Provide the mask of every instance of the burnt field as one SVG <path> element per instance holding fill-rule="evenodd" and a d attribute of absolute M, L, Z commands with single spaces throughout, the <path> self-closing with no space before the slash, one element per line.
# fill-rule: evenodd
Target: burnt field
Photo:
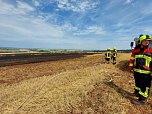
<path fill-rule="evenodd" d="M 13 65 L 23 64 L 32 63 L 42 62 L 49 61 L 54 61 L 59 60 L 70 59 L 74 58 L 83 57 L 86 55 L 91 55 L 96 53 L 21 53 L 19 54 L 0 54 L 0 67 L 8 66 Z"/>
<path fill-rule="evenodd" d="M 109 64 L 104 64 L 103 54 L 83 55 L 82 57 L 63 60 L 41 62 L 37 63 L 33 63 L 18 65 L 8 66 L 4 67 L 0 67 L 0 100 L 1 98 L 0 107 L 0 114 L 152 114 L 152 93 L 149 97 L 145 105 L 138 106 L 133 104 L 132 101 L 137 98 L 131 94 L 134 90 L 134 82 L 133 75 L 127 70 L 128 62 L 130 57 L 130 53 L 118 53 L 117 61 L 117 65 Z"/>

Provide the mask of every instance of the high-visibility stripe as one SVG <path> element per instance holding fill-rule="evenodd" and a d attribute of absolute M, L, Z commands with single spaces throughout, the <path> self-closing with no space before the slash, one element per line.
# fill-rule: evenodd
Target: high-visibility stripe
<path fill-rule="evenodd" d="M 140 91 L 141 89 L 139 87 L 135 87 L 135 89 Z"/>
<path fill-rule="evenodd" d="M 116 52 L 114 52 L 112 53 L 113 57 L 116 57 L 117 56 Z"/>
<path fill-rule="evenodd" d="M 151 61 L 151 57 L 144 55 L 135 55 L 135 59 L 138 58 L 145 58 L 147 60 Z"/>
<path fill-rule="evenodd" d="M 143 58 L 143 55 L 142 55 L 138 54 L 140 55 L 135 55 L 135 58 Z"/>
<path fill-rule="evenodd" d="M 133 66 L 133 64 L 131 63 L 129 63 L 129 66 Z"/>
<path fill-rule="evenodd" d="M 148 92 L 149 88 L 147 87 L 146 86 L 146 91 L 144 92 L 143 93 L 140 89 L 139 93 L 141 96 L 142 94 L 142 96 L 147 98 L 148 96 Z"/>
<path fill-rule="evenodd" d="M 144 55 L 135 55 L 135 60 L 138 58 L 143 58 L 147 61 L 145 61 L 145 66 L 148 68 L 150 64 L 150 63 L 152 60 L 152 58 L 148 56 Z M 136 64 L 136 61 L 134 61 L 134 64 Z"/>
<path fill-rule="evenodd" d="M 110 58 L 111 52 L 107 52 L 106 54 L 106 58 Z"/>
<path fill-rule="evenodd" d="M 151 61 L 151 57 L 144 56 L 146 57 L 144 57 L 146 60 L 146 64 L 145 64 L 148 68 L 149 66 Z"/>
<path fill-rule="evenodd" d="M 134 57 L 130 57 L 131 60 L 135 60 L 135 58 Z"/>
<path fill-rule="evenodd" d="M 150 74 L 151 72 L 152 71 L 143 70 L 134 68 L 133 70 L 136 72 L 147 74 Z"/>

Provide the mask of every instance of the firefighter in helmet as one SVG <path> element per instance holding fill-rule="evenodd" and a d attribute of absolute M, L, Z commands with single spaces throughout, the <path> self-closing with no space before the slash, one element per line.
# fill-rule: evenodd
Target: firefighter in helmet
<path fill-rule="evenodd" d="M 105 54 L 105 63 L 109 64 L 110 63 L 111 53 L 110 48 L 107 48 L 107 50 Z"/>
<path fill-rule="evenodd" d="M 113 48 L 112 54 L 111 58 L 113 62 L 113 64 L 117 64 L 116 63 L 117 52 L 116 48 Z"/>
<path fill-rule="evenodd" d="M 152 63 L 152 47 L 151 49 L 149 45 L 151 40 L 151 39 L 149 35 L 141 35 L 139 38 L 139 42 L 140 44 L 134 48 L 134 50 L 132 52 L 129 64 L 129 69 L 133 72 L 134 76 L 135 84 L 134 92 L 133 94 L 137 97 L 139 98 L 135 100 L 134 99 L 133 103 L 138 105 L 143 104 L 144 104 L 149 95 L 149 93 L 151 85 L 151 79 Z"/>

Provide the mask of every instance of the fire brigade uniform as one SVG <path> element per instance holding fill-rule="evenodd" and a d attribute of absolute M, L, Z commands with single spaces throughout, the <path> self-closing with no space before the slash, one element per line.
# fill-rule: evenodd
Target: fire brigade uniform
<path fill-rule="evenodd" d="M 111 57 L 113 61 L 113 64 L 117 64 L 116 63 L 117 52 L 116 48 L 114 48 L 112 53 L 112 57 Z"/>
<path fill-rule="evenodd" d="M 150 38 L 148 35 L 144 35 L 140 37 L 140 45 L 139 45 L 136 47 L 135 48 L 132 52 L 131 57 L 129 64 L 129 69 L 132 70 L 133 70 L 135 82 L 135 89 L 134 94 L 140 99 L 136 100 L 135 104 L 144 103 L 144 102 L 147 98 L 148 97 L 151 85 L 151 77 L 152 61 L 152 48 L 149 47 L 149 45 L 145 47 L 142 46 L 141 43 L 143 40 L 150 40 Z"/>
<path fill-rule="evenodd" d="M 107 52 L 105 54 L 105 60 L 108 65 L 110 63 L 111 53 L 110 48 L 107 48 Z"/>

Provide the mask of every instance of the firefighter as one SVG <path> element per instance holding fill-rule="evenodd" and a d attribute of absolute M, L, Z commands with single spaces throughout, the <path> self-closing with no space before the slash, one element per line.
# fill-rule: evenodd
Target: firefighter
<path fill-rule="evenodd" d="M 105 63 L 109 64 L 110 63 L 111 53 L 110 48 L 107 48 L 107 52 L 105 54 Z"/>
<path fill-rule="evenodd" d="M 132 52 L 129 64 L 129 69 L 133 72 L 135 81 L 135 86 L 133 95 L 134 94 L 137 97 L 139 98 L 135 100 L 132 102 L 137 105 L 143 104 L 145 103 L 147 98 L 148 98 L 151 85 L 151 78 L 152 62 L 152 48 L 149 47 L 150 41 L 151 40 L 150 36 L 146 35 L 143 35 L 139 37 L 139 42 L 140 44 L 134 48 L 134 50 Z"/>
<path fill-rule="evenodd" d="M 117 64 L 116 63 L 117 52 L 116 48 L 113 48 L 111 59 L 113 60 L 113 64 Z"/>

